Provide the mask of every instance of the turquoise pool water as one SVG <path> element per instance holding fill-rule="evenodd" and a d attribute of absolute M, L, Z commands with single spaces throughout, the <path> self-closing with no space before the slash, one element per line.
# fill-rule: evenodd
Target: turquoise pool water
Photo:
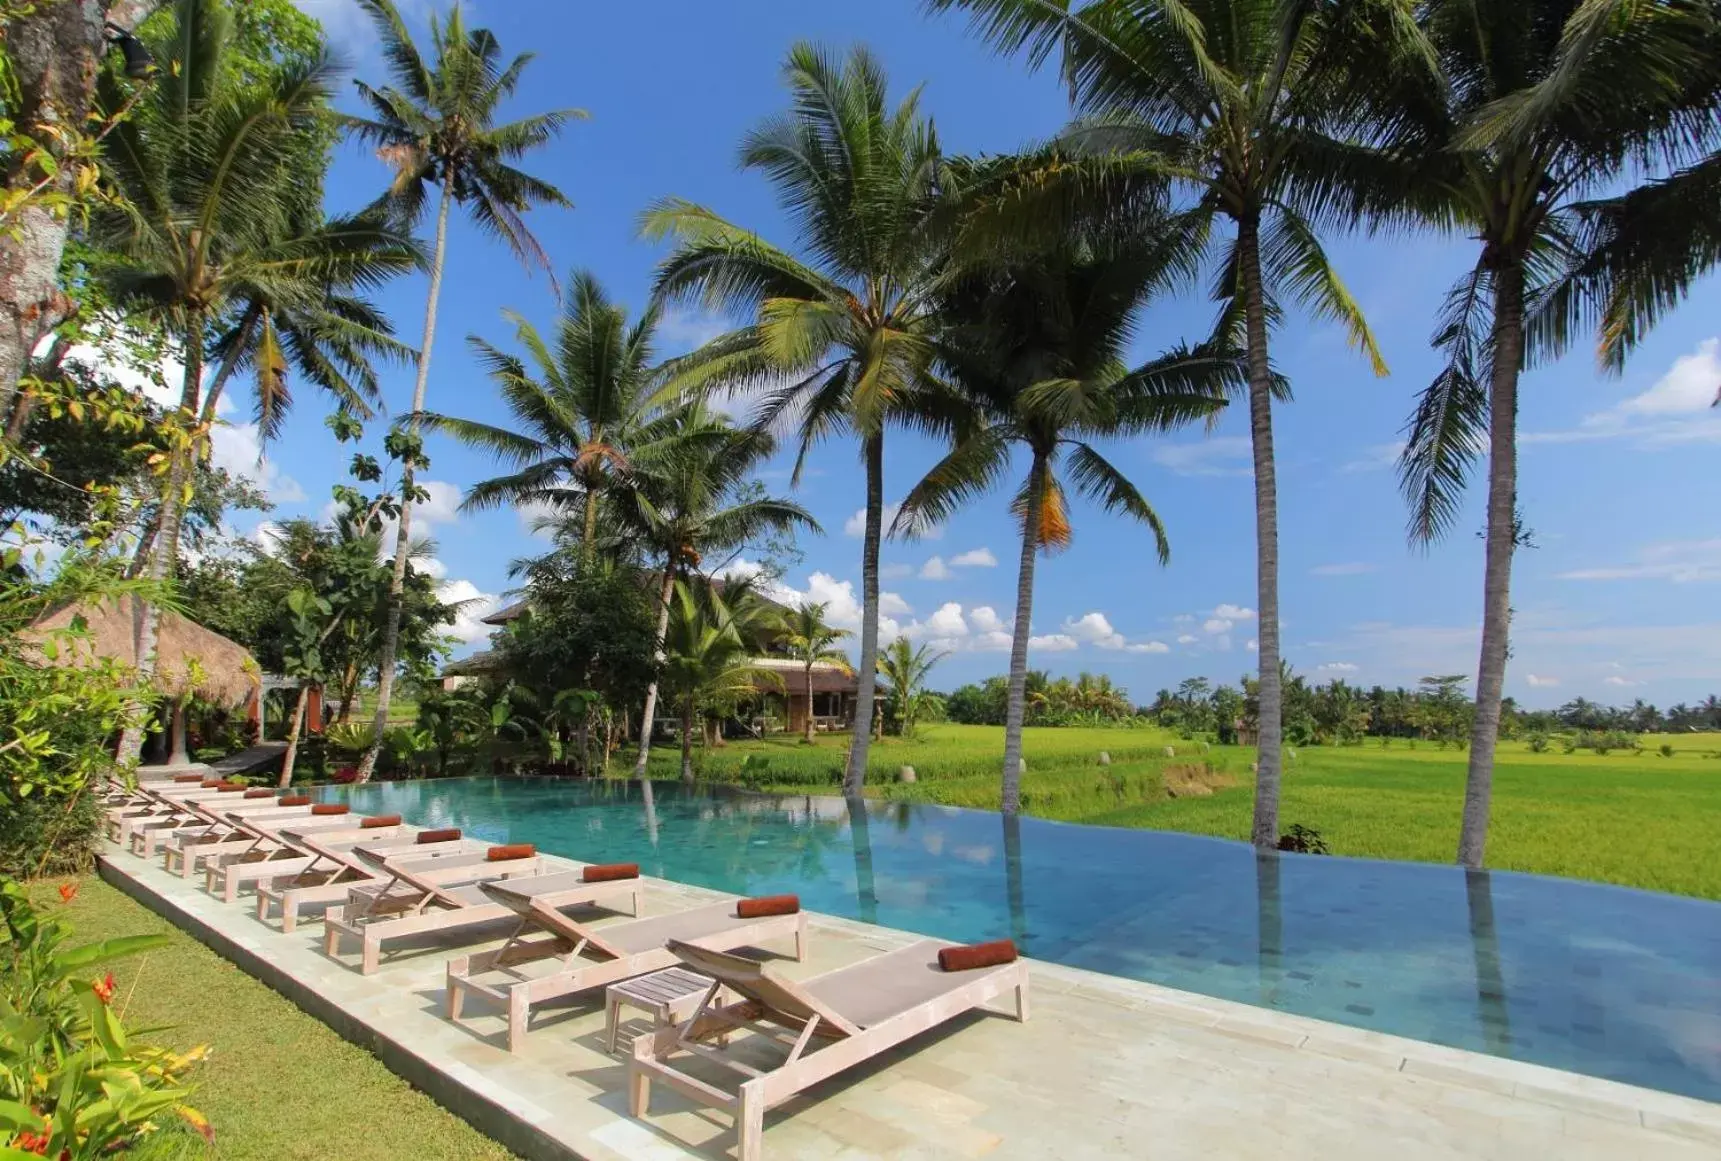
<path fill-rule="evenodd" d="M 1257 856 L 1246 844 L 1176 834 L 1007 819 L 989 812 L 812 797 L 775 797 L 656 784 L 649 808 L 638 785 L 482 778 L 330 788 L 324 797 L 348 796 L 356 810 L 388 814 L 589 861 L 638 861 L 648 874 L 744 894 L 796 892 L 810 909 L 960 941 L 1010 936 L 1036 958 L 1721 1102 L 1721 904 L 1532 875 L 1464 872 L 1455 867 L 1290 855 Z"/>

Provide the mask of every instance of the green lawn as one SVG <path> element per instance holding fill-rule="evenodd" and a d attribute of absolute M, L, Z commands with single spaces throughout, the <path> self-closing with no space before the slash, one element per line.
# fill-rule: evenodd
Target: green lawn
<path fill-rule="evenodd" d="M 1497 764 L 1488 863 L 1494 868 L 1540 872 L 1721 899 L 1721 758 L 1721 734 L 1646 737 L 1643 753 L 1531 753 L 1523 743 L 1502 743 Z M 1087 823 L 1175 830 L 1246 839 L 1252 810 L 1253 750 L 1240 747 L 1206 747 L 1158 730 L 1120 727 L 1026 730 L 1024 804 L 1028 814 Z M 1283 828 L 1298 823 L 1320 830 L 1335 854 L 1448 862 L 1456 848 L 1467 756 L 1459 750 L 1395 741 L 1387 749 L 1374 740 L 1358 747 L 1303 747 L 1288 764 L 1281 814 Z M 873 749 L 867 793 L 894 799 L 996 809 L 1003 733 L 998 727 L 926 726 L 917 740 L 887 739 Z M 837 784 L 847 738 L 827 736 L 811 748 L 790 737 L 732 743 L 700 757 L 704 777 L 785 790 Z M 1209 764 L 1232 783 L 1209 797 L 1166 798 L 1161 770 L 1171 762 Z M 912 787 L 895 782 L 896 771 L 904 764 L 913 766 L 919 779 Z M 659 750 L 658 776 L 673 777 L 672 753 Z M 767 762 L 763 771 L 741 771 L 750 754 Z M 1108 768 L 1097 765 L 1101 749 L 1114 759 Z M 1657 752 L 1664 741 L 1676 748 L 1671 758 Z"/>
<path fill-rule="evenodd" d="M 513 1156 L 397 1077 L 372 1055 L 353 1045 L 273 991 L 100 880 L 88 876 L 72 905 L 53 908 L 74 926 L 74 943 L 122 935 L 166 932 L 171 946 L 115 964 L 119 1003 L 130 1028 L 166 1027 L 151 1039 L 182 1049 L 204 1044 L 213 1052 L 195 1071 L 193 1104 L 211 1119 L 217 1138 L 212 1149 L 190 1130 L 176 1128 L 154 1141 L 145 1154 L 151 1161 L 323 1161 L 364 1161 L 506 1159 Z"/>

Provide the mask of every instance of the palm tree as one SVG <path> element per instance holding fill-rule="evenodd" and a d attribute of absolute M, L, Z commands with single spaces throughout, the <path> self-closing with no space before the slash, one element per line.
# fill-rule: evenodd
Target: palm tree
<path fill-rule="evenodd" d="M 1651 314 L 1636 313 L 1592 282 L 1581 198 L 1629 179 L 1643 160 L 1686 157 L 1714 147 L 1721 133 L 1714 115 L 1716 24 L 1709 5 L 1676 1 L 1619 8 L 1574 0 L 1530 0 L 1509 6 L 1445 0 L 1427 6 L 1422 20 L 1436 68 L 1392 70 L 1407 83 L 1392 95 L 1393 155 L 1405 162 L 1395 201 L 1378 208 L 1416 213 L 1481 239 L 1477 262 L 1448 295 L 1434 342 L 1448 362 L 1418 400 L 1401 465 L 1413 539 L 1426 542 L 1450 529 L 1470 470 L 1486 448 L 1488 485 L 1482 636 L 1458 862 L 1471 868 L 1483 865 L 1510 629 L 1510 581 L 1513 556 L 1524 535 L 1517 506 L 1516 423 L 1520 374 L 1528 367 L 1563 352 L 1581 319 L 1602 310 L 1613 342 L 1628 344 Z"/>
<path fill-rule="evenodd" d="M 826 620 L 828 603 L 806 603 L 793 610 L 787 620 L 785 641 L 790 657 L 802 665 L 807 702 L 805 729 L 805 743 L 814 744 L 815 728 L 813 709 L 813 671 L 816 665 L 833 665 L 845 674 L 854 674 L 846 653 L 837 643 L 853 636 L 850 631 L 830 626 Z"/>
<path fill-rule="evenodd" d="M 246 365 L 257 370 L 260 419 L 269 433 L 286 404 L 289 355 L 304 377 L 331 392 L 344 407 L 363 408 L 376 391 L 368 360 L 376 353 L 398 353 L 387 324 L 361 292 L 417 265 L 419 254 L 409 238 L 373 213 L 326 221 L 304 198 L 305 165 L 320 164 L 333 70 L 323 55 L 242 81 L 232 64 L 238 47 L 231 12 L 211 0 L 178 0 L 169 18 L 153 28 L 150 49 L 173 82 L 154 85 L 103 144 L 102 176 L 123 198 L 92 217 L 90 239 L 109 256 L 96 273 L 130 319 L 147 321 L 172 335 L 184 360 L 180 404 L 174 418 L 163 492 L 142 572 L 155 581 L 169 576 L 177 560 L 187 484 L 228 378 Z M 158 609 L 144 601 L 136 645 L 142 673 L 154 672 Z M 97 98 L 110 111 L 135 99 L 107 77 Z M 122 761 L 135 758 L 143 742 L 140 728 L 125 730 L 118 749 Z M 203 372 L 212 356 L 219 370 L 206 392 Z"/>
<path fill-rule="evenodd" d="M 591 272 L 575 271 L 554 334 L 548 342 L 531 323 L 512 311 L 506 313 L 531 364 L 475 336 L 468 339 L 517 423 L 518 429 L 431 414 L 423 416 L 425 426 L 489 451 L 513 470 L 471 486 L 461 507 L 471 510 L 534 504 L 581 512 L 578 529 L 581 559 L 589 564 L 597 547 L 600 503 L 630 472 L 634 445 L 644 438 L 665 394 L 666 372 L 654 359 L 654 343 L 660 312 L 653 306 L 631 327 L 624 308 L 611 302 Z"/>
<path fill-rule="evenodd" d="M 662 421 L 654 440 L 635 449 L 629 486 L 615 495 L 614 516 L 627 541 L 642 547 L 661 571 L 656 639 L 661 663 L 676 581 L 685 579 L 707 555 L 739 548 L 765 534 L 801 528 L 819 532 L 819 525 L 801 505 L 762 494 L 752 485 L 752 472 L 776 447 L 767 433 L 738 429 L 697 402 L 685 405 Z M 645 780 L 660 683 L 649 684 L 642 714 L 636 777 Z"/>
<path fill-rule="evenodd" d="M 920 712 L 926 678 L 937 663 L 949 655 L 945 652 L 934 652 L 930 645 L 915 647 L 906 636 L 896 638 L 881 654 L 878 660 L 878 672 L 887 682 L 891 699 L 897 703 L 897 714 L 904 738 L 911 738 Z"/>
<path fill-rule="evenodd" d="M 692 732 L 699 703 L 730 703 L 751 696 L 761 685 L 781 687 L 781 676 L 753 660 L 757 650 L 757 626 L 764 604 L 743 587 L 725 597 L 712 585 L 693 586 L 685 581 L 677 581 L 671 603 L 664 643 L 662 683 L 680 706 L 681 754 L 681 778 L 692 781 Z"/>
<path fill-rule="evenodd" d="M 1170 251 L 1155 238 L 1079 252 L 1072 250 L 970 275 L 959 281 L 945 301 L 939 359 L 948 378 L 979 414 L 980 427 L 939 462 L 905 499 L 896 520 L 910 524 L 942 524 L 962 501 L 986 489 L 1009 470 L 1015 447 L 1028 451 L 1029 468 L 1010 505 L 1022 528 L 1006 709 L 1001 809 L 1010 814 L 1019 809 L 1020 766 L 1036 554 L 1060 552 L 1073 538 L 1059 467 L 1066 464 L 1075 489 L 1107 509 L 1140 521 L 1153 532 L 1161 564 L 1169 560 L 1169 544 L 1158 516 L 1137 488 L 1090 441 L 1162 431 L 1218 413 L 1227 388 L 1242 381 L 1241 361 L 1211 349 L 1177 350 L 1132 371 L 1124 361 L 1140 305 L 1175 272 Z"/>
<path fill-rule="evenodd" d="M 1260 744 L 1252 840 L 1261 850 L 1277 847 L 1281 738 L 1279 667 L 1277 494 L 1271 411 L 1277 390 L 1269 350 L 1270 331 L 1288 300 L 1341 324 L 1381 375 L 1386 369 L 1361 313 L 1326 258 L 1316 227 L 1331 212 L 1334 188 L 1361 179 L 1352 158 L 1369 153 L 1331 134 L 1344 131 L 1348 94 L 1327 75 L 1350 48 L 1402 36 L 1408 7 L 1393 0 L 1362 0 L 1350 5 L 1289 4 L 1279 0 L 928 0 L 933 9 L 966 9 L 978 30 L 1003 52 L 1026 49 L 1036 65 L 1057 52 L 1080 119 L 1061 139 L 1062 154 L 1035 181 L 1012 184 L 1002 206 L 1016 219 L 1060 232 L 1069 208 L 1115 223 L 1144 205 L 1159 219 L 1157 188 L 1167 177 L 1194 192 L 1197 236 L 1222 217 L 1234 231 L 1219 247 L 1223 334 L 1240 337 L 1246 356 L 1256 507 Z"/>
<path fill-rule="evenodd" d="M 860 48 L 841 61 L 805 43 L 790 50 L 784 73 L 793 108 L 748 134 L 741 149 L 742 167 L 766 173 L 798 228 L 806 262 L 697 205 L 675 199 L 658 204 L 644 218 L 647 237 L 673 239 L 678 247 L 659 271 L 657 290 L 667 298 L 695 298 L 750 317 L 753 324 L 718 339 L 706 349 L 702 373 L 708 386 L 773 385 L 756 419 L 761 427 L 794 416 L 802 460 L 813 445 L 845 427 L 860 439 L 865 478 L 861 627 L 856 719 L 844 780 L 845 794 L 858 794 L 865 780 L 878 648 L 879 551 L 883 530 L 883 457 L 886 424 L 924 411 L 922 375 L 931 355 L 932 298 L 939 266 L 936 210 L 944 166 L 934 128 L 920 113 L 916 93 L 891 108 L 884 75 L 876 59 Z M 917 422 L 936 427 L 938 421 L 922 413 Z"/>
<path fill-rule="evenodd" d="M 458 2 L 444 21 L 432 16 L 430 26 L 431 60 L 424 59 L 391 0 L 358 0 L 376 25 L 395 85 L 376 89 L 358 81 L 359 94 L 373 115 L 347 121 L 355 136 L 375 146 L 380 157 L 394 169 L 394 179 L 379 203 L 406 222 L 418 223 L 428 209 L 430 186 L 438 187 L 434 245 L 411 411 L 405 432 L 397 435 L 402 471 L 393 581 L 387 610 L 372 740 L 359 765 L 360 781 L 369 780 L 379 754 L 392 696 L 412 508 L 419 497 L 414 478 L 423 461 L 416 417 L 423 413 L 446 251 L 450 207 L 458 201 L 481 229 L 501 239 L 523 263 L 548 268 L 548 260 L 521 216 L 533 206 L 571 206 L 560 190 L 510 164 L 555 140 L 568 119 L 585 116 L 578 109 L 557 110 L 502 124 L 496 122 L 499 105 L 514 93 L 533 54 L 521 54 L 503 67 L 499 43 L 488 29 L 468 29 Z"/>

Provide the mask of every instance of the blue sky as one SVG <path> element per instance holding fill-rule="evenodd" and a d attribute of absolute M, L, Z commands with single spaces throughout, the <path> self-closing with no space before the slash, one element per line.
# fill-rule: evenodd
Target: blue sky
<path fill-rule="evenodd" d="M 536 50 L 515 111 L 577 106 L 590 112 L 532 167 L 570 195 L 577 209 L 536 213 L 531 221 L 559 272 L 585 265 L 637 309 L 661 252 L 635 238 L 639 211 L 662 195 L 690 197 L 786 245 L 794 242 L 764 180 L 735 170 L 735 146 L 746 129 L 784 104 L 778 65 L 793 40 L 870 45 L 901 92 L 924 84 L 923 104 L 952 152 L 1003 151 L 1056 131 L 1066 113 L 1058 86 L 972 41 L 958 20 L 924 17 L 914 0 L 835 5 L 780 1 L 580 5 L 534 0 L 480 0 L 468 17 L 493 29 L 506 51 Z M 1721 417 L 1706 406 L 1721 378 L 1712 282 L 1650 338 L 1620 379 L 1597 374 L 1587 348 L 1527 376 L 1522 393 L 1521 503 L 1538 547 L 1520 555 L 1515 580 L 1516 635 L 1507 691 L 1527 705 L 1553 705 L 1578 695 L 1620 703 L 1639 696 L 1664 706 L 1721 689 L 1721 619 L 1711 608 L 1721 564 L 1713 484 Z M 1275 358 L 1291 376 L 1297 400 L 1278 411 L 1284 652 L 1298 671 L 1315 678 L 1407 684 L 1428 673 L 1474 673 L 1481 591 L 1480 488 L 1449 538 L 1426 552 L 1409 547 L 1392 462 L 1415 393 L 1437 369 L 1427 341 L 1440 295 L 1473 260 L 1474 242 L 1421 236 L 1389 239 L 1328 238 L 1329 249 L 1372 323 L 1394 373 L 1377 380 L 1332 327 L 1292 315 L 1276 336 Z M 1109 449 L 1166 519 L 1174 558 L 1160 569 L 1142 530 L 1078 504 L 1074 545 L 1039 568 L 1031 664 L 1056 673 L 1107 672 L 1141 701 L 1191 675 L 1233 682 L 1253 665 L 1254 549 L 1245 417 L 1234 407 L 1210 437 L 1199 430 Z M 1003 670 L 1017 551 L 1002 493 L 971 508 L 930 540 L 886 546 L 887 627 L 950 649 L 933 680 L 945 688 Z M 431 408 L 483 420 L 504 417 L 464 345 L 468 333 L 506 342 L 505 307 L 547 324 L 556 311 L 548 281 L 457 220 L 429 389 Z M 460 489 L 492 472 L 485 457 L 433 438 L 429 523 L 450 594 L 493 601 L 508 591 L 507 562 L 538 549 L 517 513 L 457 514 Z M 853 620 L 860 542 L 846 531 L 863 499 L 855 449 L 839 442 L 819 451 L 797 497 L 825 526 L 782 582 Z M 222 456 L 262 477 L 278 501 L 277 517 L 320 512 L 347 459 L 321 425 L 325 406 L 307 391 L 264 468 L 254 465 L 255 433 L 239 425 L 222 436 Z M 360 77 L 383 80 L 373 39 L 350 0 L 299 0 L 322 20 Z M 1207 329 L 1211 307 L 1195 292 L 1150 308 L 1141 327 L 1141 356 Z M 358 148 L 345 149 L 329 182 L 330 205 L 347 209 L 375 196 L 386 170 Z M 887 445 L 887 498 L 898 498 L 936 457 L 937 448 L 903 434 Z M 425 283 L 414 278 L 382 295 L 405 340 L 417 342 Z M 667 339 L 692 346 L 723 322 L 685 310 L 669 319 Z M 411 370 L 399 367 L 384 378 L 392 410 L 408 407 Z M 477 642 L 484 632 L 469 620 L 460 631 Z M 421 19 L 430 0 L 403 6 Z"/>

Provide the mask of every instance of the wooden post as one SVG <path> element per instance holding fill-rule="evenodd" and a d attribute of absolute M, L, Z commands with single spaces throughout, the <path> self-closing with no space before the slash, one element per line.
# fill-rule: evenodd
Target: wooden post
<path fill-rule="evenodd" d="M 320 686 L 312 685 L 309 690 L 305 711 L 306 716 L 305 727 L 309 733 L 319 735 L 323 734 L 324 722 L 323 691 Z"/>

